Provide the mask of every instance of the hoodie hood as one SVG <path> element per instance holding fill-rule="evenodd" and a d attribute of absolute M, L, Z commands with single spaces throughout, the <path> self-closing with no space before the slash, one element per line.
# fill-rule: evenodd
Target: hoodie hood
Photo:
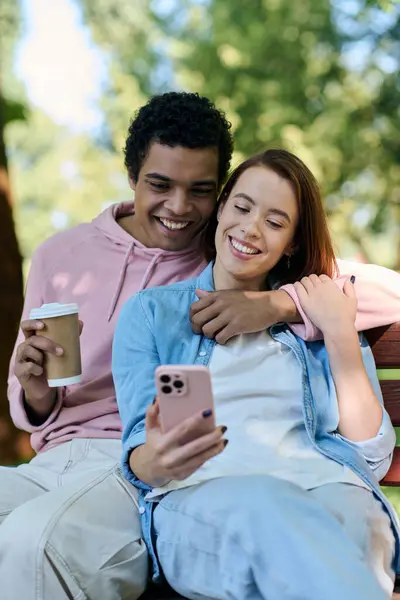
<path fill-rule="evenodd" d="M 134 214 L 134 201 L 110 205 L 92 221 L 92 225 L 113 244 L 121 248 L 121 258 L 120 271 L 116 288 L 109 309 L 107 316 L 108 321 L 112 318 L 120 296 L 124 283 L 127 269 L 133 255 L 146 259 L 149 263 L 143 274 L 138 290 L 145 289 L 151 278 L 158 263 L 162 261 L 164 262 L 180 260 L 183 264 L 194 260 L 196 256 L 201 256 L 200 245 L 200 234 L 196 236 L 188 248 L 178 251 L 169 251 L 158 248 L 150 248 L 145 246 L 126 231 L 118 224 L 118 219 L 127 216 Z"/>

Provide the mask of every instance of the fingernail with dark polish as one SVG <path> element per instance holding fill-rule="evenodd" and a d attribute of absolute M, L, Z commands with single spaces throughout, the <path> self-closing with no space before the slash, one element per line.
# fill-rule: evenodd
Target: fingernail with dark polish
<path fill-rule="evenodd" d="M 353 275 L 350 277 L 350 281 L 353 285 L 354 284 L 356 279 L 355 275 Z"/>
<path fill-rule="evenodd" d="M 209 409 L 204 411 L 203 412 L 202 414 L 204 418 L 206 418 L 212 415 L 212 410 Z"/>
<path fill-rule="evenodd" d="M 221 433 L 223 434 L 227 431 L 227 427 L 226 426 L 222 426 L 221 429 Z"/>
<path fill-rule="evenodd" d="M 228 443 L 229 440 L 225 439 L 224 442 L 224 447 L 226 447 Z"/>
<path fill-rule="evenodd" d="M 158 396 L 154 397 L 152 404 L 154 405 L 156 403 L 157 397 Z"/>

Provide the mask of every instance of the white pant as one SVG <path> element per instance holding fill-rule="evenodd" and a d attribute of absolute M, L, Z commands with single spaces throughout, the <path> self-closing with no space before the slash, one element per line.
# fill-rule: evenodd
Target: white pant
<path fill-rule="evenodd" d="M 6 600 L 137 600 L 146 587 L 148 563 L 146 547 L 142 541 L 136 490 L 124 480 L 119 467 L 121 444 L 119 440 L 76 439 L 38 455 L 28 464 L 13 468 L 0 467 L 0 599 Z"/>

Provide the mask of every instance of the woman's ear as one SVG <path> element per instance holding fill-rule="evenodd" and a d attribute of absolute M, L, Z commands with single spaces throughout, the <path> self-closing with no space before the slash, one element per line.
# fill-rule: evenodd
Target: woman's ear
<path fill-rule="evenodd" d="M 285 251 L 285 255 L 288 257 L 292 257 L 295 253 L 296 254 L 299 248 L 297 243 L 293 240 L 287 247 Z"/>

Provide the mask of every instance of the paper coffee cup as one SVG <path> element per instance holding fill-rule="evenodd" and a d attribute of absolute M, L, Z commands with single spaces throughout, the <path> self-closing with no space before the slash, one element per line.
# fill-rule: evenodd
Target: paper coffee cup
<path fill-rule="evenodd" d="M 44 323 L 44 329 L 36 331 L 36 334 L 50 339 L 58 345 L 63 348 L 64 352 L 61 356 L 45 353 L 45 362 L 44 364 L 46 376 L 50 387 L 57 387 L 75 384 L 80 382 L 82 373 L 79 335 L 78 304 L 73 304 L 48 303 L 50 304 L 44 304 L 39 308 L 35 308 L 30 311 L 30 319 L 39 320 Z"/>

